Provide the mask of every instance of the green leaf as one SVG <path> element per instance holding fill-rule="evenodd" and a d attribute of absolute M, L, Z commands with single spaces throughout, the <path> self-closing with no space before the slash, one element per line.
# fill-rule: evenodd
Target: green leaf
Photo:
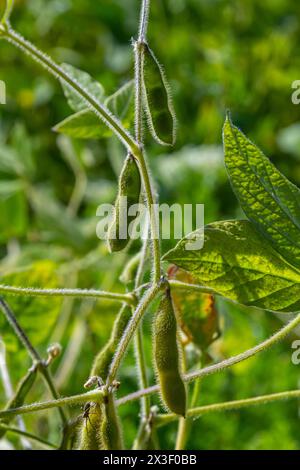
<path fill-rule="evenodd" d="M 101 84 L 93 79 L 89 74 L 69 64 L 63 63 L 61 66 L 64 71 L 73 79 L 85 90 L 94 97 L 96 101 L 101 102 L 103 99 L 104 94 L 104 90 Z M 66 97 L 71 108 L 75 111 L 79 111 L 86 110 L 88 107 L 86 101 L 71 89 L 67 85 L 65 81 L 61 80 L 61 84 L 63 88 Z"/>
<path fill-rule="evenodd" d="M 85 109 L 68 117 L 53 128 L 54 132 L 62 133 L 74 138 L 85 139 L 97 139 L 111 137 L 112 133 L 102 121 L 91 111 L 87 109 Z M 124 127 L 129 128 L 134 122 L 133 102 L 134 92 L 133 81 L 129 81 L 113 94 L 106 99 L 105 104 L 108 109 L 121 120 Z"/>
<path fill-rule="evenodd" d="M 5 299 L 16 316 L 21 326 L 25 331 L 32 343 L 37 346 L 44 342 L 49 336 L 59 313 L 61 305 L 61 299 L 55 298 L 20 296 L 12 296 L 4 295 Z M 51 261 L 40 261 L 33 264 L 29 267 L 7 275 L 1 276 L 1 282 L 7 285 L 11 285 L 19 287 L 25 287 L 58 288 L 60 285 L 60 280 L 57 273 L 57 265 Z M 10 327 L 0 311 L 0 330 L 8 351 L 15 352 L 19 350 L 20 345 Z"/>
<path fill-rule="evenodd" d="M 85 139 L 98 139 L 109 136 L 111 135 L 111 131 L 106 127 L 92 111 L 87 110 L 83 110 L 76 113 L 68 117 L 54 127 L 53 131 L 67 135 L 74 138 Z"/>
<path fill-rule="evenodd" d="M 133 108 L 134 100 L 134 81 L 132 80 L 125 84 L 113 94 L 108 97 L 105 101 L 106 107 L 116 116 L 121 120 L 126 127 L 130 127 L 130 125 L 134 120 L 134 106 Z"/>
<path fill-rule="evenodd" d="M 264 154 L 250 141 L 246 138 L 244 134 L 231 123 L 227 116 L 223 131 L 225 154 L 225 162 L 234 191 L 246 215 L 259 231 L 285 259 L 293 265 L 300 267 L 300 190 L 280 173 Z"/>
<path fill-rule="evenodd" d="M 169 85 L 167 81 L 162 67 L 157 60 L 152 50 L 144 43 L 144 69 L 143 78 L 144 100 L 144 108 L 148 123 L 149 130 L 156 141 L 162 145 L 174 145 L 176 138 L 176 130 L 175 115 Z"/>
<path fill-rule="evenodd" d="M 37 367 L 32 367 L 20 381 L 14 394 L 5 407 L 5 411 L 6 410 L 23 406 L 28 394 L 31 390 L 35 382 L 37 375 Z M 12 421 L 13 417 L 8 417 L 0 421 L 3 423 L 8 424 Z M 2 439 L 6 433 L 6 431 L 0 429 L 0 438 Z"/>
<path fill-rule="evenodd" d="M 17 181 L 2 181 L 0 183 L 0 242 L 7 242 L 10 238 L 22 236 L 26 233 L 28 222 L 27 203 L 25 194 L 21 183 Z"/>
<path fill-rule="evenodd" d="M 223 296 L 242 304 L 269 310 L 287 312 L 298 312 L 300 307 L 300 272 L 286 262 L 256 230 L 249 221 L 229 221 L 217 222 L 206 226 L 205 231 L 204 247 L 200 250 L 186 250 L 186 243 L 199 235 L 197 230 L 180 241 L 177 246 L 165 255 L 164 259 L 191 273 L 202 285 L 210 287 Z"/>

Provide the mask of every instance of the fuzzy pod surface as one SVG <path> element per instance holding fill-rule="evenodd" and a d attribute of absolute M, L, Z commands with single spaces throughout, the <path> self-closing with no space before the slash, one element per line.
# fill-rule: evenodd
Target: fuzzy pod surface
<path fill-rule="evenodd" d="M 89 410 L 84 412 L 83 423 L 80 430 L 80 440 L 78 450 L 102 450 L 101 433 L 101 429 L 103 417 L 102 406 L 98 403 L 88 403 L 89 407 Z"/>
<path fill-rule="evenodd" d="M 169 289 L 164 294 L 159 304 L 157 312 L 155 316 L 153 331 L 154 357 L 160 389 L 162 399 L 167 408 L 171 411 L 177 414 L 185 417 L 186 413 L 186 389 L 180 373 L 180 358 L 177 337 L 177 323 L 173 305 Z"/>
<path fill-rule="evenodd" d="M 104 405 L 103 403 L 104 414 L 102 423 L 101 428 L 101 438 L 104 451 L 105 450 L 120 450 L 124 449 L 122 433 L 121 427 L 119 419 L 116 408 L 115 401 L 113 393 L 109 392 L 104 398 Z"/>
<path fill-rule="evenodd" d="M 117 252 L 125 249 L 131 239 L 128 234 L 128 230 L 131 223 L 136 219 L 136 215 L 128 215 L 128 211 L 132 205 L 139 204 L 141 189 L 141 178 L 140 173 L 136 159 L 131 155 L 129 154 L 126 158 L 120 175 L 118 193 L 115 203 L 115 211 L 113 219 L 108 231 L 107 240 L 108 247 L 110 252 Z"/>

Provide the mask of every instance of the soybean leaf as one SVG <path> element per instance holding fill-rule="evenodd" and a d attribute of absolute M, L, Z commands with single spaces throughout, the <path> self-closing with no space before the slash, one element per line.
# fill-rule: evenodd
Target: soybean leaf
<path fill-rule="evenodd" d="M 37 346 L 44 342 L 48 337 L 60 311 L 61 299 L 57 298 L 18 296 L 11 296 L 5 295 L 5 297 L 23 329 L 24 329 L 32 343 Z M 1 275 L 1 284 L 11 285 L 19 287 L 27 287 L 56 288 L 60 286 L 60 280 L 57 271 L 57 265 L 51 261 L 40 261 L 32 264 L 29 268 L 24 268 L 11 274 Z M 19 350 L 19 343 L 4 317 L 0 311 L 0 330 L 8 351 L 15 352 Z"/>
<path fill-rule="evenodd" d="M 53 128 L 53 131 L 67 135 L 74 138 L 85 139 L 97 139 L 111 135 L 111 133 L 104 124 L 99 119 L 93 112 L 86 109 L 78 112 L 68 117 L 62 121 Z"/>
<path fill-rule="evenodd" d="M 106 99 L 104 103 L 109 110 L 121 120 L 133 121 L 133 115 L 134 87 L 134 81 L 132 80 L 125 84 L 114 93 L 108 97 Z"/>
<path fill-rule="evenodd" d="M 144 108 L 147 119 L 149 129 L 154 139 L 162 145 L 174 145 L 176 138 L 176 130 L 175 115 L 169 86 L 162 67 L 157 60 L 152 50 L 144 43 L 143 79 L 144 103 Z"/>
<path fill-rule="evenodd" d="M 195 291 L 187 291 L 175 290 L 171 293 L 176 312 L 180 325 L 188 340 L 192 342 L 199 347 L 201 351 L 206 351 L 209 345 L 218 338 L 220 334 L 218 313 L 215 304 L 214 297 L 210 294 L 200 294 Z M 174 279 L 190 284 L 197 283 L 190 273 L 173 266 L 168 271 L 168 277 Z"/>
<path fill-rule="evenodd" d="M 55 132 L 62 133 L 74 138 L 85 139 L 97 139 L 111 137 L 112 133 L 102 121 L 91 111 L 87 109 L 85 109 L 68 117 L 58 124 L 53 129 Z M 116 92 L 110 96 L 105 100 L 105 104 L 109 110 L 119 118 L 125 128 L 129 128 L 132 124 L 134 120 L 133 105 L 133 95 L 134 97 L 133 81 L 130 81 L 123 86 Z"/>
<path fill-rule="evenodd" d="M 225 162 L 233 189 L 246 215 L 259 231 L 285 259 L 293 265 L 300 267 L 300 190 L 280 173 L 264 154 L 237 128 L 233 126 L 228 116 L 223 130 L 225 154 Z"/>
<path fill-rule="evenodd" d="M 69 64 L 63 63 L 61 67 L 62 67 L 65 72 L 73 79 L 84 89 L 98 101 L 101 102 L 103 99 L 104 94 L 104 90 L 101 84 L 93 79 L 88 73 L 81 70 Z M 75 112 L 85 110 L 88 108 L 86 101 L 71 89 L 67 85 L 65 81 L 61 80 L 61 84 L 63 88 L 64 92 L 70 106 Z"/>
<path fill-rule="evenodd" d="M 249 221 L 243 220 L 239 221 L 224 221 L 211 224 L 205 227 L 204 246 L 201 250 L 185 250 L 186 241 L 197 237 L 197 230 L 180 241 L 177 246 L 165 255 L 164 259 L 191 273 L 201 284 L 210 287 L 223 296 L 242 304 L 257 307 L 268 310 L 287 312 L 298 312 L 300 307 L 300 271 L 286 262 L 258 232 Z"/>
<path fill-rule="evenodd" d="M 26 232 L 28 224 L 28 220 L 27 203 L 25 194 L 22 185 L 19 181 L 0 181 L 0 211 L 1 215 L 0 220 L 0 242 L 7 242 L 10 238 L 24 235 Z"/>

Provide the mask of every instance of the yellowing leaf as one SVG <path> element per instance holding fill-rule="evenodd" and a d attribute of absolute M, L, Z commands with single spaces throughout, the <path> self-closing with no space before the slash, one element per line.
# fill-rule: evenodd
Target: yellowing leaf
<path fill-rule="evenodd" d="M 220 333 L 219 328 L 218 313 L 215 306 L 214 297 L 209 294 L 200 294 L 195 291 L 182 291 L 174 289 L 172 292 L 172 297 L 176 312 L 178 316 L 181 328 L 189 340 L 199 347 L 204 352 L 210 344 L 218 338 Z M 172 266 L 169 270 L 168 275 L 169 279 L 175 279 L 182 282 L 190 284 L 196 284 L 197 282 L 190 273 Z"/>

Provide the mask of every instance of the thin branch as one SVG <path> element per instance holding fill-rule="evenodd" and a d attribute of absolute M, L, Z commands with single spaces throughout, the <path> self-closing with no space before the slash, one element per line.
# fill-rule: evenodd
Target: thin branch
<path fill-rule="evenodd" d="M 23 330 L 16 319 L 12 311 L 8 305 L 4 300 L 4 299 L 0 297 L 0 308 L 2 311 L 8 322 L 23 345 L 28 352 L 34 363 L 42 361 L 38 353 L 31 343 L 25 332 Z"/>
<path fill-rule="evenodd" d="M 26 296 L 40 296 L 59 297 L 92 298 L 103 299 L 122 303 L 125 302 L 131 305 L 134 305 L 134 297 L 130 294 L 123 294 L 91 289 L 64 289 L 66 288 L 58 289 L 47 289 L 31 287 L 26 287 L 26 288 L 11 286 L 4 285 L 0 285 L 0 292 L 4 294 L 8 294 Z"/>
<path fill-rule="evenodd" d="M 128 345 L 138 326 L 140 321 L 147 309 L 150 305 L 161 289 L 161 285 L 158 284 L 151 287 L 146 293 L 137 307 L 128 324 L 125 330 L 122 338 L 115 353 L 114 357 L 111 364 L 109 373 L 107 379 L 107 384 L 111 384 L 115 378 L 119 367 L 125 353 L 126 353 Z"/>
<path fill-rule="evenodd" d="M 137 151 L 137 145 L 134 139 L 113 114 L 108 109 L 86 90 L 47 55 L 11 28 L 7 23 L 6 25 L 0 25 L 0 35 L 5 39 L 24 52 L 41 65 L 54 77 L 64 81 L 68 87 L 84 100 L 91 111 L 95 113 L 97 117 L 107 125 L 130 151 L 134 153 Z"/>
<path fill-rule="evenodd" d="M 272 336 L 254 347 L 247 350 L 242 353 L 220 362 L 188 374 L 184 376 L 184 382 L 190 382 L 199 378 L 214 374 L 215 373 L 220 372 L 257 354 L 264 351 L 283 339 L 297 327 L 300 323 L 300 313 L 296 317 Z M 122 405 L 130 401 L 137 400 L 144 396 L 158 392 L 160 388 L 156 385 L 140 391 L 138 391 L 121 398 L 117 401 L 117 405 Z"/>
<path fill-rule="evenodd" d="M 203 406 L 191 409 L 187 413 L 187 417 L 196 419 L 208 413 L 232 410 L 236 410 L 247 407 L 256 405 L 272 403 L 280 400 L 295 399 L 300 398 L 300 390 L 291 390 L 293 391 L 288 391 L 244 399 L 226 402 Z M 156 418 L 158 426 L 164 425 L 177 420 L 179 415 L 171 414 L 166 414 L 164 415 L 158 415 Z"/>
<path fill-rule="evenodd" d="M 4 430 L 5 432 L 9 432 L 20 435 L 21 436 L 37 442 L 45 446 L 55 449 L 57 449 L 56 445 L 41 438 L 40 437 L 25 431 L 20 430 L 19 428 L 11 427 L 11 426 L 0 423 L 0 430 Z"/>
<path fill-rule="evenodd" d="M 102 402 L 103 398 L 103 391 L 98 389 L 88 392 L 68 397 L 59 398 L 59 399 L 25 405 L 21 407 L 9 409 L 9 410 L 0 411 L 0 419 L 4 419 L 8 417 L 26 414 L 45 410 L 60 407 L 86 403 L 87 402 Z"/>
<path fill-rule="evenodd" d="M 191 284 L 175 280 L 169 280 L 170 287 L 177 290 L 194 291 L 196 291 L 200 293 L 204 293 L 208 294 L 215 295 L 217 294 L 215 290 L 211 288 L 194 284 Z"/>

